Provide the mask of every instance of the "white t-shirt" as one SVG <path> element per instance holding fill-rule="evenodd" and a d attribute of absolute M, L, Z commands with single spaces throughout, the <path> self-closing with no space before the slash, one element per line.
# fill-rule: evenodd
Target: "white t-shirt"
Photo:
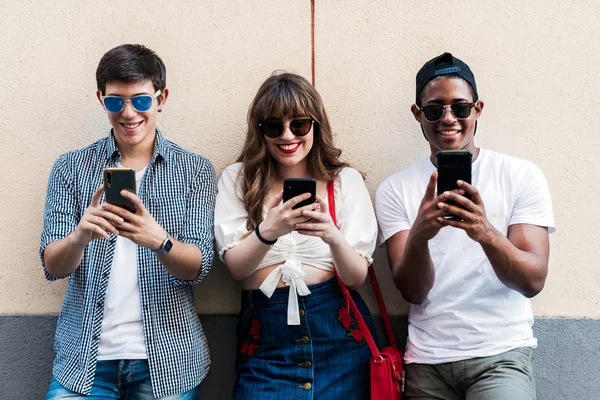
<path fill-rule="evenodd" d="M 116 243 L 104 303 L 104 311 L 102 325 L 102 330 L 99 342 L 97 360 L 130 359 L 147 359 L 143 327 L 138 276 L 137 245 L 128 238 L 117 236 Z M 146 169 L 136 172 L 136 188 L 139 188 Z"/>
<path fill-rule="evenodd" d="M 495 355 L 519 347 L 536 347 L 537 341 L 532 334 L 533 316 L 530 300 L 504 285 L 497 277 L 481 246 L 467 236 L 463 230 L 445 226 L 428 244 L 436 275 L 435 282 L 424 303 L 410 306 L 409 321 L 409 333 L 405 358 L 405 362 L 434 364 Z M 510 224 L 529 224 L 548 227 L 551 234 L 555 229 L 550 195 L 545 178 L 540 169 L 531 162 L 504 155 L 482 148 L 472 166 L 472 184 L 480 192 L 489 222 L 506 236 Z M 410 229 L 415 219 L 429 179 L 435 168 L 429 157 L 385 179 L 376 192 L 376 210 L 379 227 L 379 245 L 398 232 Z"/>

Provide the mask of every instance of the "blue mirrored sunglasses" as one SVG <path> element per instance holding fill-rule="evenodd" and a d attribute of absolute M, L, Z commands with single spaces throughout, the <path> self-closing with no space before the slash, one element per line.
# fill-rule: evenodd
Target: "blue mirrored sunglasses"
<path fill-rule="evenodd" d="M 101 96 L 102 101 L 107 111 L 113 113 L 121 112 L 124 109 L 126 102 L 130 102 L 133 109 L 139 112 L 144 112 L 148 111 L 152 107 L 153 99 L 159 96 L 162 92 L 161 90 L 157 90 L 154 95 L 139 95 L 129 98 L 118 96 L 108 95 L 110 96 Z"/>

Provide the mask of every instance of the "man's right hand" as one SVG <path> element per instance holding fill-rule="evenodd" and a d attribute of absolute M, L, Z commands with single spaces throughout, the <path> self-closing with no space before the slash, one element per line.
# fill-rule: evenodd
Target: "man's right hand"
<path fill-rule="evenodd" d="M 43 255 L 47 273 L 56 278 L 64 277 L 74 272 L 81 263 L 84 250 L 88 243 L 95 239 L 102 237 L 110 239 L 108 232 L 118 234 L 117 228 L 113 225 L 119 226 L 123 221 L 121 217 L 100 208 L 100 199 L 104 186 L 100 186 L 96 191 L 92 197 L 92 203 L 85 211 L 78 225 L 69 235 L 62 239 L 51 242 L 45 249 Z"/>
<path fill-rule="evenodd" d="M 393 273 L 394 282 L 401 292 L 405 300 L 413 304 L 423 304 L 435 282 L 435 271 L 429 250 L 428 241 L 437 235 L 443 225 L 436 219 L 448 213 L 438 207 L 440 197 L 436 195 L 437 170 L 431 176 L 414 222 L 409 230 L 401 231 L 387 239 L 388 261 Z"/>
<path fill-rule="evenodd" d="M 418 241 L 427 241 L 435 237 L 443 226 L 437 219 L 438 217 L 442 217 L 447 214 L 447 211 L 442 210 L 437 206 L 440 201 L 440 196 L 436 196 L 436 186 L 438 174 L 436 170 L 431 176 L 424 195 L 418 210 L 417 216 L 410 230 L 410 234 L 412 238 Z M 459 194 L 464 194 L 464 190 L 460 189 L 457 189 L 453 191 Z"/>
<path fill-rule="evenodd" d="M 117 226 L 124 222 L 120 216 L 104 210 L 100 206 L 100 199 L 104 187 L 102 185 L 93 193 L 91 205 L 85 211 L 77 227 L 73 232 L 73 240 L 78 244 L 84 246 L 93 240 L 102 237 L 110 239 L 108 232 L 118 235 L 119 233 L 115 226 Z"/>

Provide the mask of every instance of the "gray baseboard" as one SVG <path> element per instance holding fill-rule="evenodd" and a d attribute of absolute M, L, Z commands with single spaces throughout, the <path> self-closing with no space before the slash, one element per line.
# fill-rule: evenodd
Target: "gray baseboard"
<path fill-rule="evenodd" d="M 597 400 L 600 396 L 600 320 L 582 319 L 556 319 L 538 318 L 534 327 L 535 334 L 539 341 L 539 347 L 534 353 L 534 365 L 539 400 L 578 399 Z M 52 346 L 56 320 L 55 316 L 28 316 L 0 315 L 0 400 L 39 400 L 44 398 L 51 376 L 53 355 Z M 212 357 L 211 371 L 201 387 L 201 399 L 231 399 L 231 388 L 234 382 L 235 332 L 237 316 L 200 316 L 208 339 Z M 392 317 L 392 323 L 399 339 L 404 342 L 406 335 L 406 317 Z M 380 320 L 378 331 L 383 332 Z"/>

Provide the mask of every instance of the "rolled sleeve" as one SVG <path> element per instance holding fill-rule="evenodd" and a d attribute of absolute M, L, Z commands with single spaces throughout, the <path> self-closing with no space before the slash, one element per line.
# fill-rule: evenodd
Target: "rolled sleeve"
<path fill-rule="evenodd" d="M 213 228 L 215 200 L 217 191 L 216 178 L 214 168 L 211 162 L 202 157 L 202 164 L 194 179 L 193 187 L 187 201 L 187 207 L 185 219 L 185 224 L 177 239 L 183 243 L 191 244 L 196 246 L 201 250 L 202 256 L 202 264 L 197 276 L 194 280 L 185 280 L 177 278 L 172 275 L 170 277 L 171 282 L 176 286 L 183 285 L 192 285 L 200 282 L 209 272 L 213 262 L 214 256 L 213 242 L 214 238 Z"/>
<path fill-rule="evenodd" d="M 66 277 L 55 277 L 48 273 L 44 259 L 44 252 L 46 248 L 50 243 L 64 238 L 76 228 L 80 218 L 80 205 L 74 189 L 67 155 L 62 155 L 55 163 L 51 171 L 48 182 L 44 215 L 43 230 L 41 236 L 41 241 L 39 251 L 41 261 L 45 276 L 47 280 L 54 280 Z"/>

